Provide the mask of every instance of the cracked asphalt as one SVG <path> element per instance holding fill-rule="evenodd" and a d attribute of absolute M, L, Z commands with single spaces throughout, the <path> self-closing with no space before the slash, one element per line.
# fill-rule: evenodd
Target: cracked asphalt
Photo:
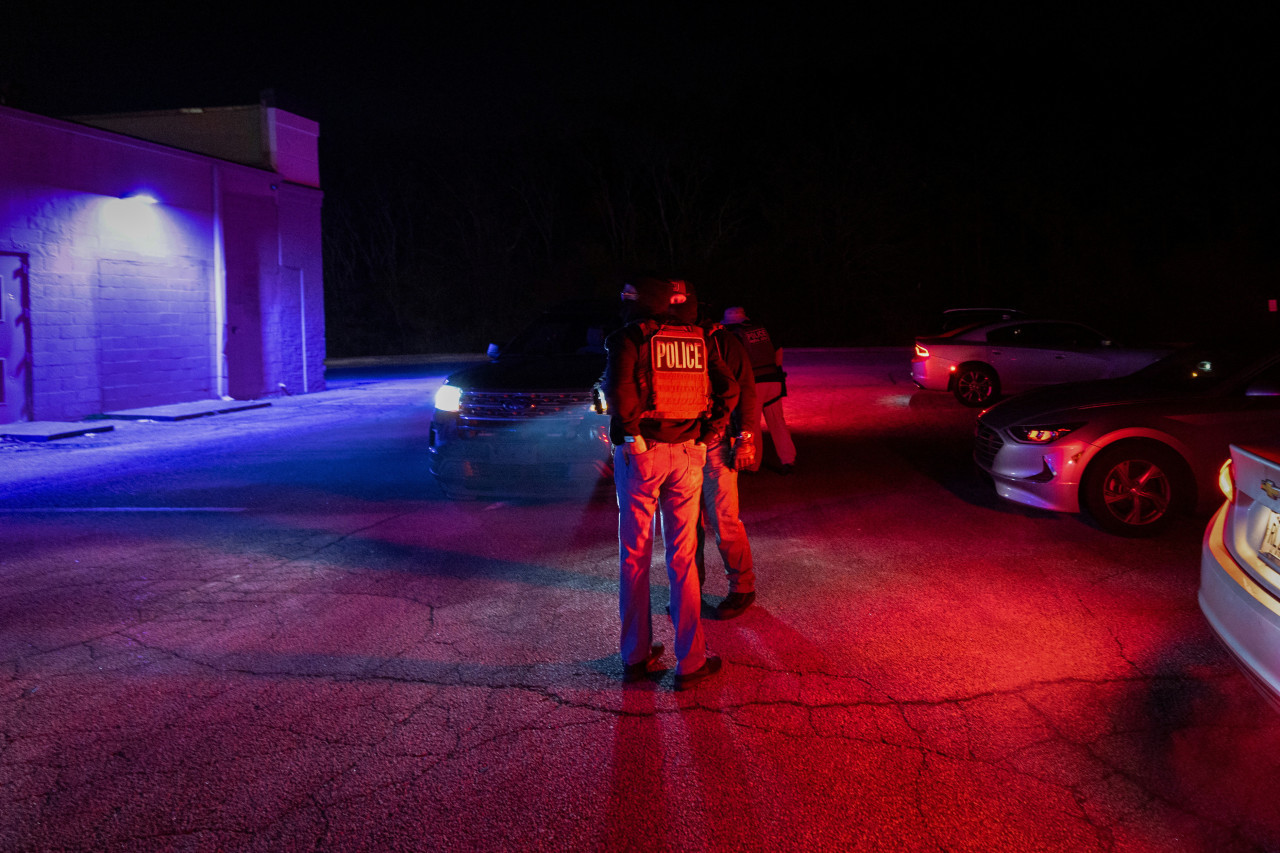
<path fill-rule="evenodd" d="M 1215 643 L 1196 605 L 1201 517 L 1154 541 L 1115 539 L 1082 520 L 1002 504 L 968 462 L 974 411 L 909 385 L 906 352 L 789 350 L 789 420 L 800 453 L 797 473 L 744 476 L 742 509 L 758 563 L 759 601 L 740 619 L 707 623 L 708 644 L 727 660 L 724 672 L 689 692 L 673 692 L 673 658 L 655 680 L 623 686 L 617 653 L 616 509 L 608 483 L 576 502 L 447 502 L 426 473 L 425 444 L 431 394 L 446 367 L 331 371 L 331 391 L 273 401 L 272 407 L 178 423 L 127 423 L 102 436 L 0 448 L 0 849 L 16 851 L 547 850 L 1280 851 L 1280 721 Z M 713 605 L 727 590 L 713 554 L 704 599 Z M 655 560 L 655 612 L 662 613 L 666 575 Z M 656 638 L 672 644 L 664 615 Z"/>

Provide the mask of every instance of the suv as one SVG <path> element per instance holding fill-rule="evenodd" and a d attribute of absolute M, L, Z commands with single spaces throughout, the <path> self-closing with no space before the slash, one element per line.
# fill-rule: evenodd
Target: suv
<path fill-rule="evenodd" d="M 611 470 L 612 450 L 608 433 L 608 417 L 595 411 L 592 389 L 605 368 L 604 338 L 620 324 L 619 311 L 615 305 L 577 302 L 560 304 L 546 311 L 503 347 L 489 346 L 490 361 L 453 372 L 437 392 L 430 431 L 429 469 L 449 498 L 491 497 L 544 498 L 588 495 Z"/>

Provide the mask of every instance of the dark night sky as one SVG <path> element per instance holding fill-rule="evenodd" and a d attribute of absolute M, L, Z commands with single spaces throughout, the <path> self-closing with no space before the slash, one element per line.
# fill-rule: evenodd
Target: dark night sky
<path fill-rule="evenodd" d="M 254 103 L 261 89 L 277 88 L 284 106 L 321 121 L 323 169 L 332 171 L 392 151 L 536 144 L 578 124 L 668 100 L 721 124 L 721 149 L 786 144 L 789 159 L 807 146 L 872 162 L 861 175 L 895 175 L 897 197 L 951 180 L 1000 186 L 999 204 L 1015 210 L 1022 196 L 1043 220 L 1060 204 L 1069 216 L 1124 223 L 1137 256 L 1170 248 L 1242 239 L 1250 275 L 1264 280 L 1276 271 L 1275 237 L 1277 66 L 1275 16 L 1212 11 L 1204 4 L 1164 4 L 1139 12 L 1126 5 L 1039 4 L 1014 16 L 901 5 L 894 13 L 793 6 L 784 16 L 751 14 L 743 6 L 616 4 L 553 12 L 489 3 L 426 5 L 406 12 L 322 13 L 300 21 L 250 5 L 121 14 L 116 7 L 53 3 L 6 14 L 6 48 L 0 59 L 0 85 L 6 104 L 46 115 Z M 973 277 L 975 299 L 1010 293 L 983 283 L 1002 274 L 987 271 Z M 1022 236 L 1013 236 L 1004 254 L 1038 251 Z M 677 113 L 658 111 L 659 120 L 678 124 Z M 885 280 L 902 287 L 906 273 Z M 1003 239 L 993 223 L 988 240 Z"/>
<path fill-rule="evenodd" d="M 253 102 L 259 89 L 275 86 L 296 95 L 328 122 L 367 117 L 369 109 L 384 117 L 486 130 L 498 114 L 553 109 L 638 86 L 697 92 L 712 97 L 745 79 L 786 77 L 798 71 L 828 72 L 836 90 L 956 100 L 950 107 L 1006 116 L 1053 105 L 1055 97 L 1082 99 L 1086 121 L 1109 124 L 1107 93 L 1155 97 L 1149 109 L 1155 113 L 1207 97 L 1224 99 L 1223 107 L 1240 107 L 1275 85 L 1262 74 L 1275 70 L 1273 17 L 1204 11 L 1204 4 L 1161 4 L 1159 16 L 1124 12 L 1125 4 L 1090 13 L 1064 7 L 1009 16 L 963 10 L 880 13 L 806 13 L 803 3 L 784 18 L 748 13 L 740 5 L 692 4 L 673 6 L 610 4 L 608 11 L 548 12 L 493 3 L 432 4 L 398 13 L 320 13 L 298 20 L 254 6 L 175 4 L 169 11 L 121 12 L 122 5 L 53 2 L 9 10 L 5 52 L 0 62 L 10 103 L 36 111 L 146 109 Z M 913 106 L 936 114 L 924 120 L 949 121 L 944 104 L 925 102 Z M 1252 122 L 1270 105 L 1257 102 L 1235 120 Z M 963 91 L 970 80 L 982 84 L 983 91 Z"/>

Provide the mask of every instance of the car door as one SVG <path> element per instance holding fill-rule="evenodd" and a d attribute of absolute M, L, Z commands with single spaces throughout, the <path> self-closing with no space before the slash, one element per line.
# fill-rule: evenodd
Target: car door
<path fill-rule="evenodd" d="M 1087 378 L 1098 370 L 1096 360 L 1081 356 L 1068 346 L 1080 337 L 1072 324 L 1047 321 L 1039 321 L 1008 325 L 991 330 L 988 335 L 988 359 L 999 375 L 1002 390 L 1006 393 L 1014 393 L 1036 387 Z"/>
<path fill-rule="evenodd" d="M 1126 370 L 1118 373 L 1113 369 L 1112 361 L 1121 350 L 1113 346 L 1097 331 L 1077 323 L 1060 322 L 1048 324 L 1043 332 L 1046 350 L 1052 352 L 1054 365 L 1052 369 L 1060 382 L 1087 381 L 1130 372 Z"/>

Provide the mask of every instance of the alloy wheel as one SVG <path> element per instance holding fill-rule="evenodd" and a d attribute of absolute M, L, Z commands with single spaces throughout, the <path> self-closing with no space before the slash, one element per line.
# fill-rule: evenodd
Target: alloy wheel
<path fill-rule="evenodd" d="M 957 374 L 955 382 L 955 395 L 960 402 L 965 405 L 975 407 L 985 405 L 995 396 L 995 379 L 990 372 L 981 368 L 966 368 Z"/>
<path fill-rule="evenodd" d="M 1102 494 L 1107 512 L 1119 521 L 1127 525 L 1138 527 L 1153 523 L 1164 517 L 1170 509 L 1173 491 L 1169 476 L 1160 466 L 1146 459 L 1130 459 L 1119 462 L 1107 472 L 1102 485 Z"/>

